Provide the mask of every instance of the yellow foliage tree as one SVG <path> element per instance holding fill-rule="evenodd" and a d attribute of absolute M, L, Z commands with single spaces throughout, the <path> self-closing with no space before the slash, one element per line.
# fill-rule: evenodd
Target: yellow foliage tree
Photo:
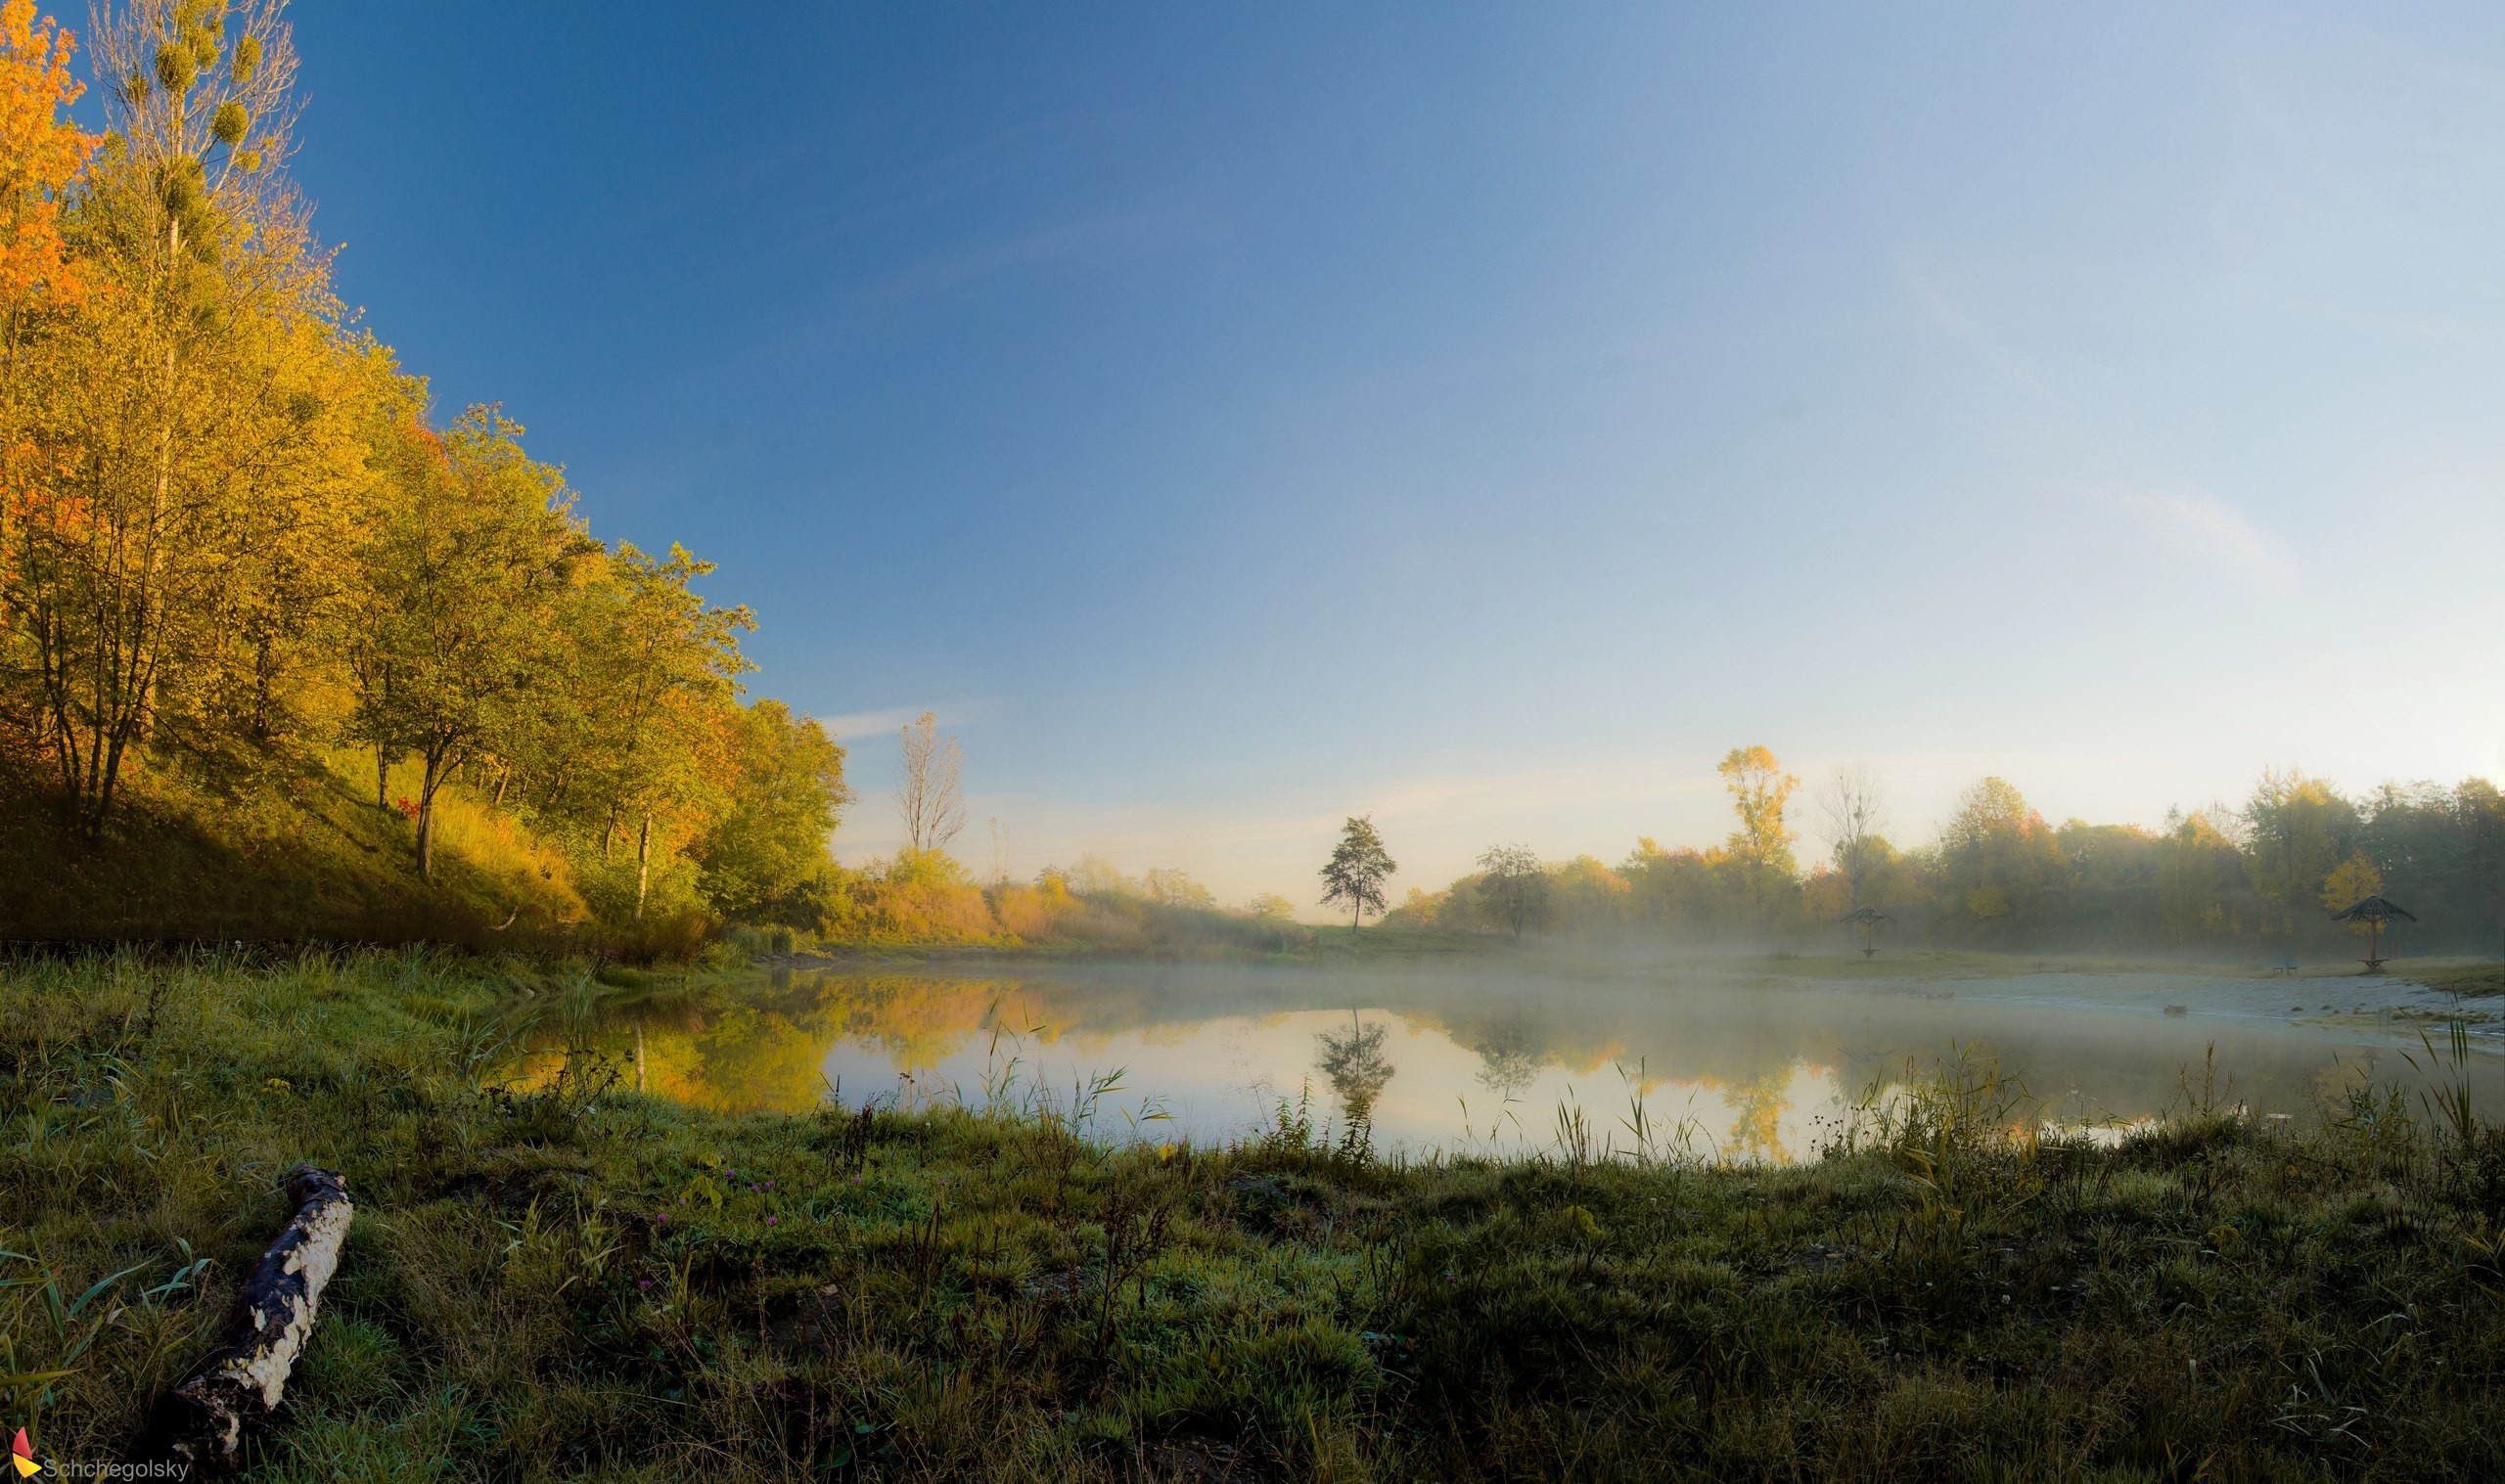
<path fill-rule="evenodd" d="M 2339 865 L 2326 877 L 2318 893 L 2319 899 L 2326 908 L 2335 912 L 2344 911 L 2367 898 L 2381 895 L 2384 883 L 2380 873 L 2360 850 Z M 2351 931 L 2362 935 L 2368 932 L 2369 924 L 2362 921 L 2353 921 L 2346 924 Z"/>
<path fill-rule="evenodd" d="M 1751 908 L 1762 917 L 1772 892 L 1793 880 L 1797 869 L 1790 845 L 1799 837 L 1786 825 L 1786 809 L 1801 781 L 1784 770 L 1771 750 L 1760 744 L 1732 748 L 1717 766 L 1740 821 L 1726 847 Z"/>
<path fill-rule="evenodd" d="M 42 300 L 74 301 L 83 293 L 83 282 L 65 252 L 58 219 L 62 198 L 86 165 L 99 138 L 60 116 L 85 90 L 69 71 L 75 37 L 49 18 L 39 18 L 32 0 L 0 0 L 0 317 L 8 343 L 15 344 L 18 315 Z"/>

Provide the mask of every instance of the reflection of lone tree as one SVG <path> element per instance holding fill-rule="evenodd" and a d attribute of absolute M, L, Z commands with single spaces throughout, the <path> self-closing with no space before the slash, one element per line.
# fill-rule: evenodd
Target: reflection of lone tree
<path fill-rule="evenodd" d="M 2350 907 L 2334 915 L 2335 920 L 2363 925 L 2369 937 L 2368 955 L 2362 962 L 2368 973 L 2380 972 L 2385 962 L 2378 954 L 2379 934 L 2392 918 L 2396 918 L 2414 922 L 2418 921 L 2410 912 L 2379 895 L 2369 896 Z"/>
<path fill-rule="evenodd" d="M 960 787 L 962 751 L 955 738 L 936 735 L 934 715 L 927 710 L 912 724 L 900 729 L 902 753 L 896 796 L 910 850 L 917 852 L 941 850 L 964 828 L 965 812 Z"/>
<path fill-rule="evenodd" d="M 1370 908 L 1380 914 L 1386 909 L 1382 883 L 1397 871 L 1368 816 L 1346 819 L 1342 837 L 1320 874 L 1328 888 L 1320 900 L 1325 905 L 1340 903 L 1352 907 L 1352 929 L 1360 923 L 1363 912 Z"/>
<path fill-rule="evenodd" d="M 1509 928 L 1515 940 L 1519 941 L 1526 927 L 1544 928 L 1550 921 L 1549 881 L 1537 856 L 1525 845 L 1500 845 L 1491 847 L 1478 861 L 1485 875 L 1476 903 L 1480 914 L 1495 925 Z"/>
<path fill-rule="evenodd" d="M 1351 1030 L 1344 1035 L 1326 1031 L 1317 1033 L 1318 1066 L 1341 1100 L 1352 1122 L 1370 1116 L 1370 1107 L 1395 1071 L 1382 1053 L 1388 1028 L 1382 1023 L 1364 1027 L 1352 1010 Z"/>
<path fill-rule="evenodd" d="M 1875 933 L 1880 923 L 1891 923 L 1896 920 L 1873 908 L 1864 907 L 1856 909 L 1838 920 L 1840 924 L 1849 924 L 1859 927 L 1863 941 L 1862 951 L 1867 959 L 1875 956 Z"/>

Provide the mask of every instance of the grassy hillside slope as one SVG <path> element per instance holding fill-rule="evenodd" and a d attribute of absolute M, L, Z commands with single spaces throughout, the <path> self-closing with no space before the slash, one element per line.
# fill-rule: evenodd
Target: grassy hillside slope
<path fill-rule="evenodd" d="M 409 940 L 526 947 L 564 939 L 588 916 L 565 856 L 448 786 L 443 798 L 436 869 L 432 882 L 417 873 L 413 824 L 399 812 L 376 805 L 371 771 L 358 781 L 320 759 L 280 764 L 221 787 L 162 771 L 133 773 L 124 800 L 104 836 L 91 839 L 66 827 L 33 779 L 5 780 L 11 807 L 0 811 L 0 938 L 42 941 Z"/>

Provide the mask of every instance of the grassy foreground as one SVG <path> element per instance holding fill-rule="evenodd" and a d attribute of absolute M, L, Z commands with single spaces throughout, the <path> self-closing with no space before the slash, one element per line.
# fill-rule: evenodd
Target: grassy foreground
<path fill-rule="evenodd" d="M 235 1280 L 286 1218 L 275 1178 L 302 1158 L 342 1169 L 360 1207 L 344 1261 L 280 1423 L 252 1443 L 252 1478 L 1417 1479 L 1445 1478 L 2467 1479 L 2505 1476 L 2505 1138 L 2464 1108 L 2361 1090 L 2315 1128 L 2277 1130 L 2199 1106 L 2112 1149 L 2013 1138 L 2006 1092 L 1983 1070 L 1958 1066 L 1800 1168 L 1713 1170 L 1598 1158 L 1570 1135 L 1546 1161 L 1389 1165 L 1296 1118 L 1225 1151 L 1093 1144 L 1079 1109 L 725 1118 L 636 1097 L 588 1056 L 515 1081 L 505 1011 L 521 988 L 551 1017 L 595 992 L 588 980 L 413 951 L 278 961 L 124 956 L 0 962 L 0 1415 L 64 1462 L 113 1457 L 219 1323 Z"/>

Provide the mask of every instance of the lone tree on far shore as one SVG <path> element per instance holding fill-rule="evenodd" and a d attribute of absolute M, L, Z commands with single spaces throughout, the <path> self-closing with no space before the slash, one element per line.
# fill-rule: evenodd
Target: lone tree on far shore
<path fill-rule="evenodd" d="M 1387 908 L 1382 883 L 1397 871 L 1368 816 L 1346 819 L 1341 839 L 1320 874 L 1328 888 L 1320 901 L 1325 905 L 1344 902 L 1352 908 L 1352 930 L 1360 924 L 1363 912 L 1370 908 L 1380 914 Z"/>

